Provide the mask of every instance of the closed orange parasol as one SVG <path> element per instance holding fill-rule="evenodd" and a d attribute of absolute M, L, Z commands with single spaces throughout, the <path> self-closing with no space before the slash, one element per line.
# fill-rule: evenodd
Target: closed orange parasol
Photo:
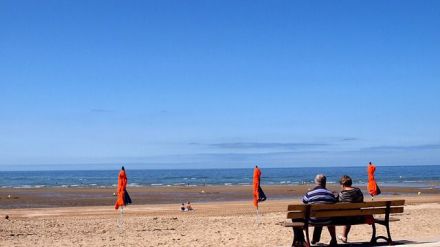
<path fill-rule="evenodd" d="M 257 167 L 259 166 L 255 166 L 254 170 L 253 179 L 253 198 L 254 198 L 253 202 L 254 206 L 258 209 L 258 203 L 261 201 L 265 201 L 266 199 L 266 197 L 263 191 L 260 186 L 260 184 L 261 170 Z"/>
<path fill-rule="evenodd" d="M 381 192 L 377 184 L 375 179 L 374 174 L 376 170 L 376 166 L 371 162 L 369 162 L 368 167 L 368 190 L 369 194 L 373 197 L 380 194 Z"/>
<path fill-rule="evenodd" d="M 115 205 L 115 209 L 117 209 L 122 206 L 126 206 L 126 202 L 125 200 L 126 196 L 125 195 L 126 191 L 127 179 L 126 173 L 124 168 L 123 166 L 120 172 L 119 171 L 118 179 L 117 196 L 117 200 Z"/>

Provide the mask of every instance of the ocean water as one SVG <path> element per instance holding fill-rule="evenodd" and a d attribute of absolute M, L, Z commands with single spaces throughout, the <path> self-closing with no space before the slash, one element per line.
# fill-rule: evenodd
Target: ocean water
<path fill-rule="evenodd" d="M 131 170 L 126 166 L 129 185 L 131 187 L 154 186 L 196 186 L 223 185 L 227 186 L 238 185 L 250 185 L 252 182 L 253 168 L 245 169 L 198 169 L 176 170 Z M 118 170 L 93 170 L 81 171 L 0 171 L 0 188 L 30 188 L 53 187 L 116 187 Z M 262 185 L 280 185 L 312 183 L 315 175 L 319 173 L 325 174 L 329 183 L 337 183 L 341 175 L 347 175 L 351 176 L 355 184 L 365 184 L 367 180 L 366 167 L 307 167 L 285 168 L 262 168 Z M 440 188 L 440 166 L 378 166 L 375 175 L 379 184 L 386 185 L 429 187 Z"/>

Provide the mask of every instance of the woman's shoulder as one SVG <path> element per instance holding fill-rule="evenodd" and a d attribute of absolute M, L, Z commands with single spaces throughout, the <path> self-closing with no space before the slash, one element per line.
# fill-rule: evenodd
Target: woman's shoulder
<path fill-rule="evenodd" d="M 353 187 L 349 190 L 345 190 L 348 192 L 346 193 L 353 194 L 363 194 L 360 188 L 356 187 Z"/>
<path fill-rule="evenodd" d="M 361 189 L 357 187 L 353 187 L 353 191 L 355 191 L 357 193 L 361 193 L 362 195 L 362 193 Z"/>
<path fill-rule="evenodd" d="M 358 188 L 354 187 L 348 190 L 342 190 L 339 194 L 340 201 L 344 201 L 353 202 L 362 201 L 363 199 L 363 194 L 361 190 Z"/>

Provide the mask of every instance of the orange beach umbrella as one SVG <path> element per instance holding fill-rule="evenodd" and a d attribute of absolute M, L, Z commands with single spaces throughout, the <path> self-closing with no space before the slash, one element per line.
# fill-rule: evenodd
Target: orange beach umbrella
<path fill-rule="evenodd" d="M 124 168 L 123 167 L 119 173 L 118 178 L 117 196 L 117 200 L 115 204 L 115 209 L 117 209 L 121 206 L 126 206 L 125 197 L 127 181 L 127 178 L 126 173 Z"/>
<path fill-rule="evenodd" d="M 258 190 L 260 183 L 260 179 L 261 173 L 260 169 L 256 166 L 254 169 L 253 178 L 253 202 L 254 206 L 258 208 L 258 204 L 259 194 Z"/>
<path fill-rule="evenodd" d="M 377 185 L 374 174 L 376 169 L 376 167 L 373 163 L 369 162 L 367 170 L 368 170 L 368 191 L 371 196 L 375 196 L 380 194 L 381 192 L 378 186 Z"/>
<path fill-rule="evenodd" d="M 254 170 L 253 179 L 253 202 L 254 206 L 258 209 L 258 203 L 261 201 L 265 201 L 266 199 L 266 197 L 263 191 L 260 186 L 260 184 L 261 170 L 257 167 L 259 166 L 255 166 Z"/>

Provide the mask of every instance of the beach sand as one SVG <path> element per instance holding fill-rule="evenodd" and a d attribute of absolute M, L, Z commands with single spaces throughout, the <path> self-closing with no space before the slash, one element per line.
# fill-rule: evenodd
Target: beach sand
<path fill-rule="evenodd" d="M 227 192 L 237 201 L 217 201 L 199 202 L 193 200 L 194 211 L 186 212 L 179 212 L 180 198 L 174 198 L 178 203 L 154 203 L 128 206 L 123 217 L 123 223 L 118 226 L 119 213 L 113 209 L 114 197 L 110 197 L 109 205 L 93 206 L 88 205 L 91 201 L 86 199 L 84 205 L 63 207 L 49 201 L 41 208 L 17 207 L 23 203 L 16 204 L 9 202 L 9 207 L 4 207 L 6 200 L 23 200 L 31 196 L 20 190 L 13 191 L 18 199 L 5 199 L 5 193 L 13 193 L 2 190 L 0 194 L 2 207 L 0 211 L 0 246 L 290 246 L 292 239 L 292 230 L 279 225 L 285 221 L 287 204 L 299 202 L 299 196 L 308 186 L 281 186 L 283 190 L 292 194 L 292 199 L 269 200 L 260 204 L 261 216 L 257 219 L 251 200 L 243 200 L 239 194 L 250 189 L 238 186 L 224 187 L 206 188 L 203 193 L 200 188 L 190 188 L 190 192 L 210 195 L 221 195 Z M 403 188 L 397 189 L 388 188 L 384 191 L 393 191 L 379 199 L 406 199 L 405 212 L 397 217 L 402 221 L 390 223 L 393 239 L 399 243 L 411 244 L 430 243 L 426 246 L 440 246 L 436 241 L 440 241 L 440 194 L 435 192 L 417 195 L 413 188 Z M 368 242 L 371 235 L 371 227 L 367 225 L 353 227 L 348 241 Z M 152 188 L 158 193 L 169 194 L 174 188 Z M 328 243 L 329 239 L 328 232 L 324 229 L 321 242 Z M 94 193 L 87 189 L 79 189 L 70 193 L 75 195 L 83 190 L 95 195 L 105 192 Z M 378 234 L 385 234 L 384 229 L 378 225 Z M 38 202 L 28 202 L 28 206 L 42 205 Z M 276 187 L 271 187 L 265 191 L 281 191 Z M 141 193 L 144 188 L 138 188 L 139 192 L 134 189 L 132 194 Z M 58 199 L 67 200 L 64 193 L 57 191 L 62 194 Z M 91 200 L 96 204 L 107 202 L 107 198 L 98 202 Z M 5 220 L 5 215 L 9 215 L 9 220 Z M 45 190 L 49 194 L 55 191 Z M 62 205 L 69 205 L 65 200 Z"/>

